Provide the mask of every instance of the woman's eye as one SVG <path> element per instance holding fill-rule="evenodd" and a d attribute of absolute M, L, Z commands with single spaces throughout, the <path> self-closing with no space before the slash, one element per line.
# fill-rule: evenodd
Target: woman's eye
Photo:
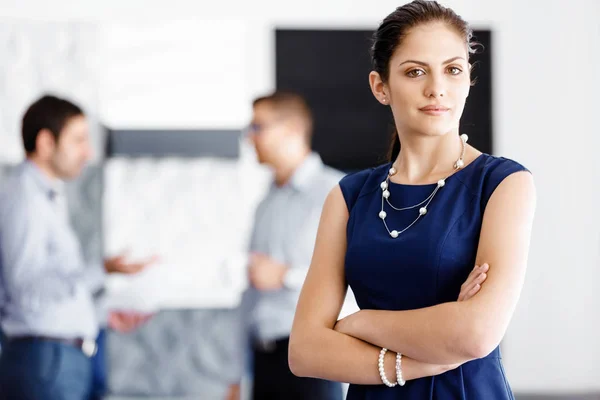
<path fill-rule="evenodd" d="M 449 67 L 448 70 L 452 75 L 457 75 L 461 73 L 462 73 L 462 69 L 461 69 L 457 67 Z"/>
<path fill-rule="evenodd" d="M 424 75 L 424 71 L 419 69 L 415 69 L 407 72 L 407 76 L 412 77 L 418 77 Z"/>

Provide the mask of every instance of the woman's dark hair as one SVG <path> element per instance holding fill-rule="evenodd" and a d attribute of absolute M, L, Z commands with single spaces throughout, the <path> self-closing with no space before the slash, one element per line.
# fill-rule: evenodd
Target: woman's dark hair
<path fill-rule="evenodd" d="M 70 101 L 49 95 L 45 95 L 30 105 L 23 117 L 22 122 L 22 138 L 25 151 L 28 154 L 35 152 L 36 148 L 36 142 L 39 132 L 43 129 L 49 129 L 57 142 L 62 130 L 70 119 L 83 114 L 81 108 Z"/>
<path fill-rule="evenodd" d="M 409 3 L 399 7 L 384 19 L 372 37 L 371 56 L 373 70 L 377 72 L 385 83 L 389 78 L 389 65 L 394 52 L 408 34 L 410 29 L 422 24 L 437 22 L 442 22 L 454 29 L 464 39 L 469 53 L 474 53 L 474 44 L 472 40 L 473 32 L 467 23 L 451 9 L 440 5 L 437 1 L 415 0 Z M 391 147 L 388 154 L 390 161 L 394 161 L 400 150 L 400 143 L 397 133 L 394 128 Z"/>

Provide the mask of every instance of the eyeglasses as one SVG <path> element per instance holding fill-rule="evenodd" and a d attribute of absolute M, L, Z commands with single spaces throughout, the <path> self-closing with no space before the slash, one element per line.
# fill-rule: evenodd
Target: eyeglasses
<path fill-rule="evenodd" d="M 264 124 L 252 123 L 248 125 L 245 130 L 246 135 L 257 134 L 261 132 L 264 128 L 265 126 Z"/>
<path fill-rule="evenodd" d="M 252 123 L 247 126 L 243 131 L 244 136 L 256 135 L 260 134 L 270 127 L 275 125 L 281 121 L 283 119 L 279 118 L 278 118 L 268 123 Z"/>

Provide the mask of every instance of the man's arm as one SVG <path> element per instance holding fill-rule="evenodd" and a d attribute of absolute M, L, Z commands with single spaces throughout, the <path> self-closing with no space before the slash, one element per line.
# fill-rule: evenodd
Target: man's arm
<path fill-rule="evenodd" d="M 5 289 L 11 300 L 26 309 L 34 309 L 40 304 L 61 301 L 74 296 L 77 287 L 82 278 L 79 271 L 68 273 L 64 269 L 59 258 L 51 257 L 48 250 L 49 242 L 49 233 L 46 221 L 41 218 L 35 219 L 35 203 L 26 199 L 14 197 L 5 200 L 0 217 L 0 243 Z"/>
<path fill-rule="evenodd" d="M 291 250 L 289 257 L 289 267 L 284 280 L 284 286 L 295 289 L 300 290 L 306 278 L 311 262 L 320 220 L 322 204 L 312 210 L 307 218 L 302 225 L 301 232 L 297 232 L 297 241 Z"/>
<path fill-rule="evenodd" d="M 86 265 L 84 271 L 81 276 L 84 285 L 89 289 L 92 294 L 96 294 L 102 291 L 104 288 L 107 273 L 104 265 L 99 263 L 93 263 L 95 264 Z"/>
<path fill-rule="evenodd" d="M 260 290 L 277 290 L 283 287 L 294 290 L 300 291 L 306 278 L 311 261 L 320 219 L 321 207 L 317 207 L 312 210 L 299 228 L 294 234 L 294 245 L 290 247 L 285 262 L 281 262 L 263 254 L 257 253 L 252 254 L 249 261 L 250 268 L 249 275 L 252 285 Z"/>

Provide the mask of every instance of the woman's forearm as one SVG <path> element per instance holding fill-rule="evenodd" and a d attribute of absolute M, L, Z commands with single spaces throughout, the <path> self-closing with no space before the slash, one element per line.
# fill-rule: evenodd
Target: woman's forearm
<path fill-rule="evenodd" d="M 478 264 L 484 259 L 490 266 L 484 289 L 474 297 L 464 301 L 451 302 L 409 311 L 382 311 L 372 310 L 360 311 L 341 324 L 339 331 L 370 343 L 400 352 L 420 361 L 437 364 L 453 364 L 484 357 L 492 352 L 502 340 L 519 299 L 525 276 L 536 198 L 533 182 L 530 173 L 518 172 L 503 180 L 495 190 L 486 207 L 481 226 L 480 236 L 475 259 Z"/>
<path fill-rule="evenodd" d="M 462 363 L 477 358 L 485 356 L 486 347 L 481 344 L 480 335 L 477 334 L 476 323 L 470 320 L 466 302 L 443 303 L 433 307 L 407 311 L 395 311 L 363 310 L 356 313 L 339 322 L 335 330 L 375 345 L 391 349 L 423 362 L 440 365 Z"/>
<path fill-rule="evenodd" d="M 373 385 L 382 384 L 378 368 L 378 358 L 381 349 L 350 336 L 325 328 L 320 328 L 318 333 L 313 331 L 310 335 L 292 335 L 290 342 L 289 363 L 292 371 L 296 376 L 311 377 L 329 380 L 356 384 Z M 402 374 L 406 381 L 440 374 L 456 367 L 458 365 L 437 365 L 420 362 L 408 357 L 402 357 Z M 385 360 L 385 369 L 387 377 L 392 383 L 396 380 L 395 363 L 395 353 L 387 352 Z"/>
<path fill-rule="evenodd" d="M 440 374 L 456 368 L 461 364 L 447 365 L 439 365 L 426 363 L 412 359 L 413 358 L 402 356 L 402 371 L 403 379 L 407 381 Z M 395 364 L 395 353 L 391 352 L 394 356 L 394 366 Z"/>

